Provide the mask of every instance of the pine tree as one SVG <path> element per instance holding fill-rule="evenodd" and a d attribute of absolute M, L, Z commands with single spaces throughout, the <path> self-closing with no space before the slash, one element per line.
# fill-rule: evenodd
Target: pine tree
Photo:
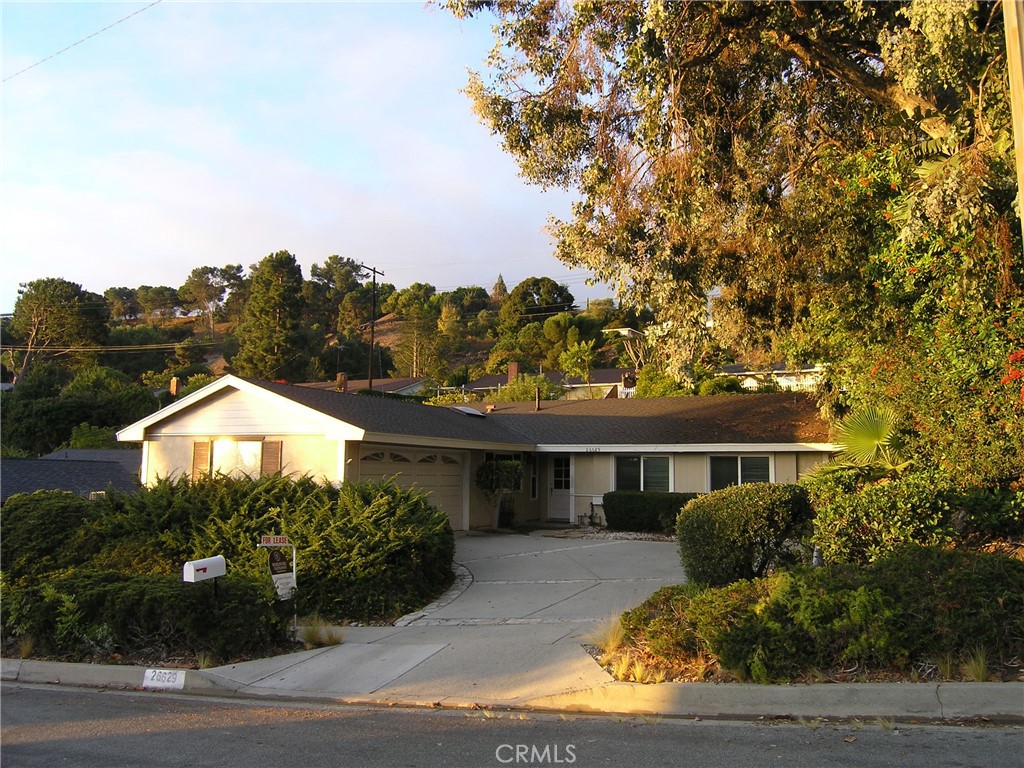
<path fill-rule="evenodd" d="M 307 340 L 300 323 L 304 304 L 302 296 L 303 279 L 301 269 L 293 255 L 286 251 L 279 251 L 265 258 L 253 269 L 251 291 L 245 310 L 243 322 L 236 332 L 240 350 L 231 363 L 234 371 L 240 375 L 257 378 L 294 380 L 304 376 L 309 367 L 309 352 Z"/>

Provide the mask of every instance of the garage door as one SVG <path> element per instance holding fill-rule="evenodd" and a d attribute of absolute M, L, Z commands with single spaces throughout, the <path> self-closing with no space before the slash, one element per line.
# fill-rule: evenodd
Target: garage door
<path fill-rule="evenodd" d="M 461 456 L 453 453 L 399 449 L 374 449 L 363 447 L 360 459 L 360 476 L 363 481 L 394 477 L 404 487 L 415 487 L 429 492 L 431 504 L 448 513 L 451 526 L 454 530 L 462 530 L 463 488 L 463 469 Z"/>

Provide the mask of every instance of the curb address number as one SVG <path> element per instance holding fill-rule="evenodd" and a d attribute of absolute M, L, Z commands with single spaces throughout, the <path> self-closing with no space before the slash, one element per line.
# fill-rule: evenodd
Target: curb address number
<path fill-rule="evenodd" d="M 185 670 L 147 669 L 144 674 L 143 689 L 170 689 L 183 690 L 185 679 Z"/>

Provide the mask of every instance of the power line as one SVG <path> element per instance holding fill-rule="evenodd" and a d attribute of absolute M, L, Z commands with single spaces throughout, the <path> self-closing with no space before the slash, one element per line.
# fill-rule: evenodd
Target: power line
<path fill-rule="evenodd" d="M 214 346 L 219 342 L 187 342 L 141 345 L 76 347 L 36 346 L 20 345 L 1 345 L 0 350 L 5 351 L 20 351 L 25 352 L 30 351 L 67 353 L 78 352 L 96 352 L 100 353 L 109 352 L 137 352 L 160 351 L 171 351 L 183 346 L 191 347 Z"/>
<path fill-rule="evenodd" d="M 14 78 L 58 56 L 96 36 L 112 28 L 162 2 L 162 0 L 155 0 L 155 1 L 140 9 L 79 40 L 64 48 L 3 79 L 1 82 L 5 83 Z"/>

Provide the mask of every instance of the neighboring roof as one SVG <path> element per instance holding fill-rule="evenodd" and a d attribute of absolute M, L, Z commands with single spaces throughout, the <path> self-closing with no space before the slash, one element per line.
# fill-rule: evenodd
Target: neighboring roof
<path fill-rule="evenodd" d="M 0 461 L 0 500 L 6 500 L 9 496 L 19 493 L 30 493 L 40 490 L 62 490 L 84 495 L 96 491 L 105 491 L 111 486 L 120 491 L 133 493 L 139 486 L 136 477 L 117 462 L 69 460 L 57 461 L 46 459 L 17 459 L 11 458 Z"/>
<path fill-rule="evenodd" d="M 551 446 L 677 445 L 790 444 L 826 444 L 829 439 L 827 426 L 820 416 L 813 400 L 803 394 L 774 393 L 768 394 L 719 395 L 710 397 L 642 398 L 560 401 L 542 401 L 540 412 L 533 403 L 496 404 L 488 419 L 529 437 L 535 444 Z"/>
<path fill-rule="evenodd" d="M 400 393 L 408 391 L 421 389 L 426 380 L 423 376 L 413 378 L 387 378 L 381 379 L 375 378 L 373 382 L 373 390 L 388 393 Z M 295 384 L 296 386 L 327 391 L 337 391 L 337 381 L 327 381 L 325 382 L 312 382 Z M 369 379 L 347 379 L 347 392 L 353 393 L 369 388 Z"/>
<path fill-rule="evenodd" d="M 142 453 L 141 449 L 62 449 L 41 457 L 42 460 L 65 460 L 103 462 L 114 462 L 119 464 L 128 472 L 137 477 L 141 469 Z"/>
<path fill-rule="evenodd" d="M 624 375 L 635 372 L 633 368 L 607 368 L 605 369 L 595 369 L 590 372 L 590 384 L 594 386 L 604 386 L 616 384 L 620 384 Z M 495 390 L 509 383 L 507 374 L 485 376 L 468 383 L 465 388 L 474 391 L 483 390 Z M 575 387 L 586 386 L 586 380 L 580 377 L 567 377 L 562 371 L 548 371 L 541 374 L 552 383 Z"/>

